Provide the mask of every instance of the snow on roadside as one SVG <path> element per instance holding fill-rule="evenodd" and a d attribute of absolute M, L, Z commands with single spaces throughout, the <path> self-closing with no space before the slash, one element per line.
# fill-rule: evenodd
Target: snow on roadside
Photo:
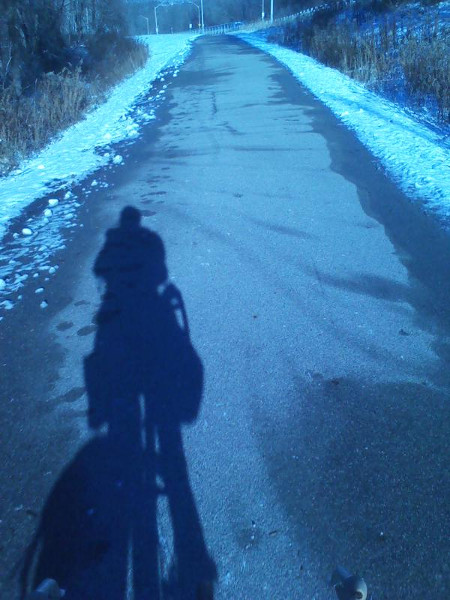
<path fill-rule="evenodd" d="M 6 312 L 12 310 L 23 298 L 22 290 L 27 282 L 35 284 L 37 305 L 44 310 L 48 305 L 45 295 L 46 285 L 59 269 L 54 255 L 65 247 L 66 240 L 77 227 L 84 227 L 78 218 L 79 199 L 72 189 L 75 184 L 85 179 L 87 175 L 109 162 L 111 166 L 124 164 L 123 156 L 113 152 L 110 145 L 125 140 L 130 140 L 138 135 L 140 127 L 154 118 L 154 110 L 164 96 L 166 85 L 151 98 L 148 93 L 153 81 L 167 77 L 167 68 L 173 77 L 177 76 L 179 66 L 185 60 L 195 35 L 187 34 L 141 36 L 140 40 L 149 45 L 151 54 L 150 59 L 144 67 L 112 90 L 107 101 L 87 114 L 86 118 L 68 129 L 56 140 L 35 157 L 23 163 L 19 170 L 0 180 L 0 240 L 5 232 L 11 219 L 20 215 L 25 208 L 38 198 L 48 197 L 47 206 L 43 206 L 40 214 L 34 214 L 12 232 L 12 237 L 0 250 L 0 323 Z M 76 191 L 86 199 L 97 189 L 108 187 L 103 173 Z"/>
<path fill-rule="evenodd" d="M 259 33 L 238 33 L 237 37 L 271 55 L 288 68 L 298 80 L 326 105 L 351 129 L 355 132 L 364 145 L 379 159 L 390 174 L 408 196 L 423 201 L 426 208 L 445 218 L 450 217 L 450 149 L 443 136 L 433 131 L 415 120 L 397 105 L 384 99 L 367 89 L 362 85 L 336 70 L 325 66 L 305 55 L 284 47 L 268 42 Z"/>
<path fill-rule="evenodd" d="M 36 199 L 55 189 L 71 185 L 99 167 L 112 160 L 117 164 L 121 161 L 107 152 L 101 152 L 101 148 L 138 134 L 140 124 L 154 118 L 153 114 L 140 114 L 138 119 L 133 119 L 127 114 L 132 105 L 157 77 L 159 72 L 172 64 L 181 64 L 190 50 L 191 42 L 195 37 L 191 34 L 173 34 L 175 35 L 141 36 L 139 40 L 149 45 L 150 57 L 145 66 L 133 75 L 116 86 L 111 92 L 107 101 L 88 113 L 86 118 L 67 129 L 61 136 L 33 158 L 26 161 L 15 171 L 0 181 L 0 240 L 3 235 L 10 220 L 20 214 L 22 210 Z"/>

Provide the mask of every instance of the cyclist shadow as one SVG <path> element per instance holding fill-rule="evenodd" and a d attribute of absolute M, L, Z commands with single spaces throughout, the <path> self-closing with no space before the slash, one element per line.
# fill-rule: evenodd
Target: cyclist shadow
<path fill-rule="evenodd" d="M 214 581 L 217 571 L 207 551 L 189 480 L 180 426 L 194 420 L 198 413 L 203 384 L 203 367 L 190 341 L 188 322 L 181 294 L 175 286 L 167 283 L 164 244 L 157 234 L 141 226 L 139 210 L 128 206 L 122 211 L 119 226 L 107 232 L 105 244 L 95 262 L 94 273 L 106 283 L 102 304 L 96 316 L 98 328 L 93 352 L 85 359 L 84 369 L 89 402 L 88 416 L 90 428 L 108 431 L 96 437 L 81 450 L 57 482 L 44 509 L 38 533 L 28 551 L 23 574 L 24 588 L 31 577 L 34 584 L 47 577 L 54 578 L 67 592 L 67 599 L 124 599 L 132 596 L 135 600 L 195 598 L 200 581 Z M 166 523 L 170 519 L 170 535 L 161 534 L 161 522 Z"/>

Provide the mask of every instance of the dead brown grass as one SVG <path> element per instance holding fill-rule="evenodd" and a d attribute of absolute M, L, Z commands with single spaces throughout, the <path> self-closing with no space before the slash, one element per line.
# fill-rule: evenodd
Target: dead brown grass
<path fill-rule="evenodd" d="M 104 100 L 108 90 L 143 65 L 149 56 L 146 46 L 127 39 L 121 46 L 121 52 L 117 52 L 117 47 L 103 53 L 100 60 L 94 62 L 95 67 L 87 73 L 83 73 L 81 66 L 74 70 L 64 69 L 59 73 L 48 73 L 41 76 L 35 83 L 34 87 L 25 94 L 18 95 L 13 86 L 0 89 L 0 175 L 5 174 L 18 165 L 21 160 L 44 147 L 50 140 L 67 127 L 80 120 L 86 112 L 95 105 Z"/>
<path fill-rule="evenodd" d="M 346 21 L 338 20 L 339 10 L 335 8 L 328 8 L 317 13 L 309 23 L 294 23 L 285 27 L 281 39 L 282 43 L 295 47 L 309 54 L 324 64 L 338 69 L 350 76 L 369 85 L 376 90 L 393 89 L 398 82 L 399 78 L 404 80 L 409 95 L 415 103 L 434 102 L 438 117 L 445 122 L 450 122 L 450 28 L 436 20 L 426 19 L 420 27 L 416 27 L 413 12 L 406 28 L 404 20 L 399 23 L 393 10 L 372 22 L 366 21 L 363 25 L 358 18 Z M 380 7 L 385 0 L 379 0 Z"/>
<path fill-rule="evenodd" d="M 402 45 L 399 52 L 399 58 L 409 89 L 415 94 L 422 97 L 430 95 L 436 99 L 440 118 L 444 121 L 450 122 L 450 31 L 437 33 L 429 37 L 418 36 L 413 34 L 408 37 Z"/>
<path fill-rule="evenodd" d="M 386 76 L 392 68 L 392 60 L 385 48 L 385 43 L 381 44 L 377 36 L 373 34 L 362 36 L 357 35 L 356 27 L 352 27 L 340 25 L 336 25 L 323 29 L 318 29 L 313 36 L 311 42 L 311 54 L 320 61 L 341 71 L 360 81 L 373 84 Z"/>

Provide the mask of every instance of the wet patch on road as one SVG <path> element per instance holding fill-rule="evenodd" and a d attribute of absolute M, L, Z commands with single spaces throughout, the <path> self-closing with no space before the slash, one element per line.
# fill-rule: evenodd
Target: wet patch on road
<path fill-rule="evenodd" d="M 386 600 L 393 597 L 416 598 L 439 595 L 440 581 L 450 576 L 450 570 L 444 558 L 450 554 L 450 540 L 445 533 L 450 527 L 450 518 L 446 506 L 450 491 L 450 476 L 446 465 L 450 449 L 449 395 L 427 384 L 407 381 L 365 382 L 338 376 L 327 379 L 319 373 L 309 372 L 294 383 L 297 402 L 291 402 L 286 414 L 256 417 L 261 450 L 271 478 L 299 539 L 306 540 L 316 556 L 321 572 L 331 572 L 337 560 L 365 574 L 377 599 Z"/>
<path fill-rule="evenodd" d="M 85 336 L 90 335 L 90 334 L 95 332 L 97 328 L 96 327 L 95 325 L 91 325 L 83 327 L 77 331 L 77 335 L 80 336 Z"/>
<path fill-rule="evenodd" d="M 359 226 L 359 227 L 367 229 L 376 229 L 380 227 L 379 223 L 373 220 L 373 221 L 360 222 L 356 224 Z"/>
<path fill-rule="evenodd" d="M 84 395 L 86 391 L 86 387 L 75 387 L 68 391 L 67 393 L 60 396 L 56 399 L 57 402 L 61 402 L 70 403 L 74 402 L 80 399 Z"/>
<path fill-rule="evenodd" d="M 238 544 L 241 549 L 246 550 L 253 548 L 257 548 L 260 544 L 262 540 L 263 534 L 260 528 L 259 528 L 254 524 L 251 525 L 253 526 L 240 529 L 236 534 Z"/>

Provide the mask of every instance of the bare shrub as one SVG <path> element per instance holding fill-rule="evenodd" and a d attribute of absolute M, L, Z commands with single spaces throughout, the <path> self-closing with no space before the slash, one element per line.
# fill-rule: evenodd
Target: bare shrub
<path fill-rule="evenodd" d="M 145 45 L 130 38 L 125 38 L 115 33 L 111 32 L 90 39 L 86 45 L 91 61 L 91 68 L 86 75 L 90 80 L 97 79 L 101 87 L 108 88 L 114 85 L 144 65 L 148 57 L 148 49 Z"/>
<path fill-rule="evenodd" d="M 75 122 L 92 101 L 94 94 L 81 76 L 79 68 L 72 72 L 65 69 L 59 74 L 48 73 L 41 80 L 37 89 L 36 99 L 33 103 L 34 113 L 34 119 L 37 124 L 42 124 L 43 131 L 47 129 L 52 130 L 55 126 L 65 127 Z"/>
<path fill-rule="evenodd" d="M 323 29 L 316 28 L 312 37 L 310 48 L 311 55 L 327 65 L 338 69 L 358 80 L 367 83 L 375 84 L 384 79 L 392 68 L 392 58 L 389 53 L 389 37 L 386 29 L 382 29 L 378 32 L 372 31 L 363 34 L 356 23 L 333 24 Z"/>
<path fill-rule="evenodd" d="M 105 50 L 99 63 L 92 61 L 92 68 L 85 74 L 81 65 L 72 70 L 65 68 L 60 73 L 47 73 L 37 79 L 33 88 L 27 90 L 27 95 L 22 94 L 13 86 L 0 88 L 0 175 L 4 174 L 16 166 L 25 157 L 42 148 L 57 134 L 80 119 L 88 109 L 103 99 L 108 89 L 132 73 L 146 62 L 149 53 L 145 46 L 130 39 L 126 39 L 116 43 L 112 49 Z"/>
<path fill-rule="evenodd" d="M 281 33 L 278 31 L 274 33 L 270 33 L 267 38 L 269 42 L 273 42 L 275 43 L 280 42 L 286 46 L 299 48 L 301 41 L 303 37 L 303 23 L 299 20 L 294 21 L 286 23 L 282 28 Z M 266 22 L 263 24 L 267 27 L 270 27 L 270 22 Z"/>
<path fill-rule="evenodd" d="M 353 8 L 344 8 L 340 5 L 320 9 L 309 22 L 299 20 L 286 27 L 281 35 L 273 36 L 273 40 L 303 51 L 325 64 L 339 70 L 379 91 L 384 92 L 395 98 L 401 95 L 405 89 L 409 92 L 409 102 L 414 105 L 426 99 L 428 105 L 435 103 L 438 119 L 450 122 L 450 28 L 437 19 L 422 19 L 418 28 L 415 9 L 408 13 L 404 8 L 400 17 L 394 8 L 404 4 L 406 0 L 372 0 L 364 5 L 355 4 Z M 422 4 L 439 3 L 439 0 L 422 0 Z"/>
<path fill-rule="evenodd" d="M 442 31 L 442 33 L 429 36 L 410 35 L 407 40 L 403 43 L 399 53 L 399 60 L 403 69 L 407 84 L 411 92 L 423 97 L 428 96 L 434 97 L 437 103 L 439 115 L 443 120 L 450 121 L 450 31 Z"/>
<path fill-rule="evenodd" d="M 82 78 L 79 69 L 74 72 L 66 70 L 59 74 L 50 73 L 43 76 L 36 86 L 33 94 L 27 97 L 17 95 L 12 87 L 0 92 L 0 158 L 3 168 L 7 165 L 14 166 L 23 156 L 44 146 L 51 136 L 61 129 L 74 123 L 91 103 L 92 97 L 90 89 Z"/>

